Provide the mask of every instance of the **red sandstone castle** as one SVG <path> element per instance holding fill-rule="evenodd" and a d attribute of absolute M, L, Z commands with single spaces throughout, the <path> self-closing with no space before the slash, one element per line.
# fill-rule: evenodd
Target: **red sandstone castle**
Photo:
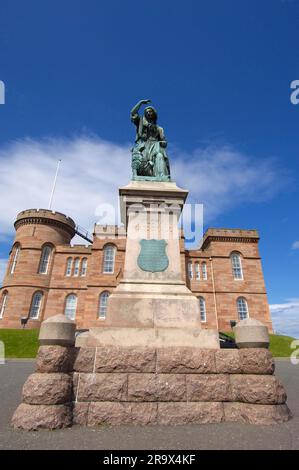
<path fill-rule="evenodd" d="M 44 319 L 62 312 L 75 321 L 78 329 L 87 329 L 94 326 L 105 326 L 106 313 L 109 296 L 121 280 L 126 246 L 126 236 L 114 226 L 103 227 L 95 224 L 92 244 L 71 246 L 70 242 L 76 232 L 75 222 L 70 218 L 58 212 L 32 209 L 19 213 L 15 223 L 16 235 L 0 294 L 0 328 L 19 328 L 21 317 L 28 317 L 28 328 L 37 328 Z M 224 229 L 208 229 L 204 236 L 201 248 L 196 250 L 185 250 L 183 232 L 180 244 L 183 279 L 194 294 L 198 297 L 202 327 L 225 331 L 230 330 L 230 321 L 252 317 L 260 320 L 272 331 L 272 326 L 258 247 L 259 236 L 256 230 Z"/>

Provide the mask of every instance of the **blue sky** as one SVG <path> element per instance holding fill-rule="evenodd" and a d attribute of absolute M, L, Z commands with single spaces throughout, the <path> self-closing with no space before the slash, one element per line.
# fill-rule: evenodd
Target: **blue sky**
<path fill-rule="evenodd" d="M 6 104 L 0 106 L 0 213 L 0 261 L 4 267 L 13 235 L 12 225 L 16 212 L 27 207 L 46 207 L 57 159 L 63 157 L 54 204 L 55 209 L 65 211 L 81 225 L 93 226 L 96 205 L 114 200 L 118 184 L 126 184 L 129 177 L 130 157 L 129 149 L 134 137 L 134 130 L 129 119 L 129 110 L 140 99 L 150 98 L 158 109 L 160 124 L 164 127 L 169 143 L 169 154 L 174 175 L 181 186 L 189 187 L 192 201 L 205 203 L 204 226 L 257 228 L 261 236 L 260 246 L 267 289 L 277 330 L 299 335 L 299 302 L 298 279 L 299 245 L 298 195 L 298 139 L 299 107 L 290 102 L 290 82 L 299 78 L 299 2 L 295 0 L 197 0 L 148 2 L 142 1 L 51 0 L 35 1 L 2 0 L 0 7 L 1 24 L 0 41 L 0 78 L 6 85 Z"/>

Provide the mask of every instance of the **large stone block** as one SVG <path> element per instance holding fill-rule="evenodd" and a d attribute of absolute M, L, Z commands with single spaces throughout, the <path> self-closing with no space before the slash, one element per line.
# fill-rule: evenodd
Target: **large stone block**
<path fill-rule="evenodd" d="M 128 327 L 124 326 L 106 326 L 105 322 L 105 328 L 101 327 L 91 327 L 89 333 L 86 343 L 87 346 L 94 347 L 101 346 L 126 347 L 139 346 L 137 347 L 174 348 L 188 348 L 190 347 L 204 349 L 219 349 L 219 339 L 217 330 L 196 328 L 182 328 L 182 326 L 174 327 L 144 327 L 132 326 Z M 118 308 L 116 317 L 119 317 L 122 303 Z M 109 297 L 109 306 L 111 301 Z M 131 315 L 131 310 L 128 315 Z M 108 313 L 107 317 L 112 312 Z M 129 316 L 123 315 L 127 318 Z M 115 294 L 114 292 L 111 297 Z"/>
<path fill-rule="evenodd" d="M 81 373 L 79 380 L 77 398 L 78 401 L 87 401 L 91 402 L 100 401 L 126 401 L 127 397 L 127 375 L 118 373 L 113 374 L 105 373 L 98 374 Z"/>
<path fill-rule="evenodd" d="M 229 376 L 222 374 L 203 374 L 199 375 L 191 374 L 186 376 L 187 400 L 191 402 L 194 401 L 214 401 L 218 402 L 225 401 L 232 401 L 232 394 L 230 385 Z"/>
<path fill-rule="evenodd" d="M 216 373 L 215 356 L 215 350 L 183 347 L 179 348 L 161 348 L 157 349 L 157 373 L 199 373 L 201 374 L 206 373 Z"/>
<path fill-rule="evenodd" d="M 43 373 L 34 373 L 29 376 L 23 387 L 22 397 L 24 403 L 35 405 L 50 405 L 66 403 L 71 401 L 72 387 L 72 380 L 70 376 L 64 373 L 51 373 L 47 374 Z"/>
<path fill-rule="evenodd" d="M 12 418 L 12 426 L 15 428 L 27 430 L 50 429 L 55 429 L 67 427 L 72 424 L 72 415 L 70 407 L 65 405 L 34 405 L 23 403 L 18 406 Z"/>
<path fill-rule="evenodd" d="M 140 425 L 144 425 L 157 424 L 157 411 L 158 407 L 157 403 L 131 403 L 131 414 L 132 424 Z"/>
<path fill-rule="evenodd" d="M 120 403 L 116 402 L 98 402 L 90 404 L 88 415 L 88 425 L 93 426 L 106 424 L 111 425 L 122 425 L 126 424 L 145 425 L 157 424 L 157 403 L 134 403 L 124 402 Z"/>
<path fill-rule="evenodd" d="M 246 423 L 260 425 L 267 425 L 278 424 L 283 423 L 289 420 L 292 416 L 290 411 L 286 404 L 276 405 L 246 404 L 248 403 L 224 403 L 224 411 L 225 421 L 234 422 Z"/>
<path fill-rule="evenodd" d="M 97 372 L 155 372 L 156 362 L 156 352 L 154 348 L 148 347 L 113 347 L 106 346 L 102 347 L 97 347 L 95 370 Z"/>
<path fill-rule="evenodd" d="M 223 404 L 214 402 L 192 402 L 170 403 L 164 402 L 166 403 L 158 403 L 158 424 L 165 425 L 201 424 L 210 423 L 217 423 L 223 421 Z"/>
<path fill-rule="evenodd" d="M 128 374 L 128 401 L 179 401 L 186 400 L 186 384 L 185 375 L 179 374 L 180 375 L 170 374 Z"/>
<path fill-rule="evenodd" d="M 265 375 L 267 376 L 257 375 L 243 375 L 232 375 L 230 379 L 231 383 L 233 397 L 233 401 L 260 404 L 281 404 L 286 402 L 286 393 L 282 384 L 275 376 Z"/>
<path fill-rule="evenodd" d="M 221 349 L 215 352 L 216 368 L 216 373 L 226 373 L 228 374 L 241 373 L 240 354 L 239 350 L 235 349 Z"/>
<path fill-rule="evenodd" d="M 96 348 L 82 347 L 80 348 L 75 348 L 75 352 L 74 371 L 83 372 L 92 372 L 94 371 L 95 355 Z"/>
<path fill-rule="evenodd" d="M 75 402 L 73 408 L 73 424 L 83 425 L 87 425 L 89 407 L 90 403 L 86 402 Z"/>
<path fill-rule="evenodd" d="M 274 374 L 275 365 L 273 357 L 270 351 L 266 349 L 241 349 L 239 351 L 241 367 L 241 372 L 245 374 Z"/>
<path fill-rule="evenodd" d="M 36 368 L 37 372 L 46 373 L 63 372 L 67 372 L 71 371 L 73 367 L 74 355 L 74 348 L 65 346 L 53 345 L 47 346 L 40 346 L 38 352 L 36 362 Z"/>
<path fill-rule="evenodd" d="M 88 415 L 88 426 L 93 426 L 105 424 L 115 425 L 128 424 L 132 423 L 132 417 L 131 404 L 123 402 L 122 403 L 116 402 L 96 402 L 90 404 Z"/>

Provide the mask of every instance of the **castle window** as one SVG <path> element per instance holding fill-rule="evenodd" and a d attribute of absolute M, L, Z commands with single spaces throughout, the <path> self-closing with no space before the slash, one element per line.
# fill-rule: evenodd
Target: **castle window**
<path fill-rule="evenodd" d="M 115 246 L 111 245 L 106 245 L 104 249 L 104 254 L 103 269 L 103 273 L 112 273 L 114 272 L 115 252 Z"/>
<path fill-rule="evenodd" d="M 51 253 L 52 250 L 50 246 L 49 245 L 45 245 L 47 246 L 44 246 L 42 252 L 39 267 L 39 271 L 38 269 L 39 274 L 47 274 L 48 270 Z"/>
<path fill-rule="evenodd" d="M 11 265 L 10 274 L 13 274 L 15 271 L 20 250 L 20 245 L 16 245 L 14 249 L 14 253 L 13 260 Z"/>
<path fill-rule="evenodd" d="M 72 270 L 73 259 L 70 256 L 67 260 L 66 271 L 65 275 L 67 276 L 71 276 Z"/>
<path fill-rule="evenodd" d="M 199 297 L 200 314 L 200 318 L 201 322 L 206 322 L 206 310 L 205 299 L 203 297 Z"/>
<path fill-rule="evenodd" d="M 87 270 L 87 258 L 83 258 L 82 260 L 81 269 L 81 276 L 86 276 Z"/>
<path fill-rule="evenodd" d="M 99 310 L 98 315 L 99 319 L 103 319 L 104 320 L 106 318 L 107 306 L 109 295 L 110 295 L 108 291 L 105 291 L 101 293 L 99 301 Z"/>
<path fill-rule="evenodd" d="M 238 315 L 240 320 L 243 320 L 249 317 L 248 307 L 246 299 L 243 297 L 239 297 L 237 300 L 237 307 Z"/>
<path fill-rule="evenodd" d="M 41 307 L 43 293 L 39 291 L 37 292 L 35 292 L 32 298 L 31 306 L 30 308 L 29 317 L 32 319 L 38 319 Z"/>
<path fill-rule="evenodd" d="M 75 277 L 79 276 L 80 260 L 79 258 L 76 258 L 74 262 L 74 276 L 77 276 Z"/>
<path fill-rule="evenodd" d="M 231 255 L 231 259 L 233 276 L 235 280 L 242 280 L 243 278 L 243 273 L 242 268 L 241 257 L 239 253 L 232 253 Z"/>
<path fill-rule="evenodd" d="M 202 265 L 202 276 L 203 280 L 207 280 L 207 266 L 205 262 L 203 262 Z"/>
<path fill-rule="evenodd" d="M 195 276 L 196 280 L 200 280 L 200 265 L 197 261 L 195 264 Z"/>
<path fill-rule="evenodd" d="M 6 306 L 7 305 L 8 293 L 6 290 L 2 295 L 2 298 L 0 312 L 0 319 L 2 319 L 4 315 Z"/>
<path fill-rule="evenodd" d="M 192 262 L 188 262 L 188 276 L 191 281 L 193 278 L 193 267 Z"/>
<path fill-rule="evenodd" d="M 66 298 L 65 306 L 65 310 L 64 313 L 68 319 L 69 318 L 70 320 L 74 320 L 76 315 L 77 301 L 77 296 L 74 294 L 69 294 Z"/>

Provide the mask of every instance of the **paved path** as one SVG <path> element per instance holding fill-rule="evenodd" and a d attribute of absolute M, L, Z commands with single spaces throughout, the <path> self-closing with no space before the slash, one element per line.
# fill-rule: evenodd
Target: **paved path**
<path fill-rule="evenodd" d="M 171 449 L 175 450 L 194 449 L 299 449 L 299 365 L 295 366 L 290 363 L 288 359 L 277 360 L 276 369 L 276 374 L 283 382 L 288 392 L 288 404 L 294 415 L 293 419 L 285 424 L 273 426 L 261 426 L 227 423 L 203 425 L 190 425 L 173 427 L 167 426 L 153 426 L 149 427 L 129 426 L 89 428 L 75 426 L 68 429 L 52 431 L 25 432 L 11 430 L 10 421 L 14 410 L 20 402 L 22 386 L 26 378 L 34 369 L 34 362 L 29 360 L 9 361 L 4 365 L 0 365 L 0 449 L 104 449 L 108 450 L 119 449 L 123 450 L 144 449 Z"/>

